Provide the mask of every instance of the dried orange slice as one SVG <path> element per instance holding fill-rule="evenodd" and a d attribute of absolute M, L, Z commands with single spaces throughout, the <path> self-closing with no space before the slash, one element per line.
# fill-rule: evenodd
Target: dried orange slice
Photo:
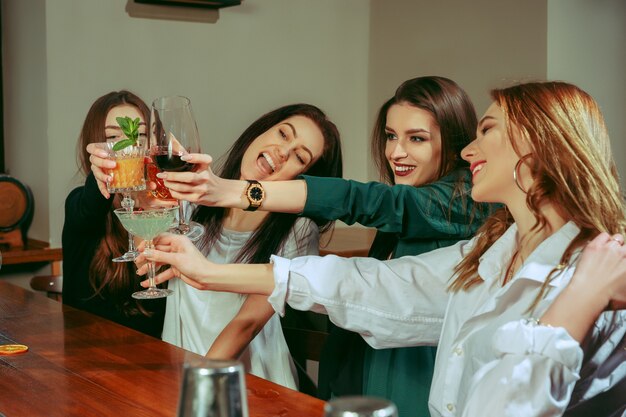
<path fill-rule="evenodd" d="M 22 353 L 28 351 L 28 346 L 19 344 L 7 344 L 3 345 L 0 345 L 0 355 L 10 355 Z"/>

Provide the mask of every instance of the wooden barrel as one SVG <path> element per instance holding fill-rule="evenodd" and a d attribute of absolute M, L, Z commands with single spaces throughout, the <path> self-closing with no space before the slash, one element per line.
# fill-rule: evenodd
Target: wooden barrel
<path fill-rule="evenodd" d="M 32 221 L 34 210 L 34 200 L 30 188 L 19 180 L 9 175 L 4 174 L 0 174 L 0 243 L 5 243 L 11 246 L 23 246 L 26 241 L 27 232 Z"/>

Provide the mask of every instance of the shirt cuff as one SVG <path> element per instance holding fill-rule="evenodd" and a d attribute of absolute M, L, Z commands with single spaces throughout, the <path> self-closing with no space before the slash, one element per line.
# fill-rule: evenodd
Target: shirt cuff
<path fill-rule="evenodd" d="M 288 287 L 290 261 L 291 260 L 274 255 L 270 256 L 270 263 L 273 264 L 273 269 L 275 285 L 274 290 L 268 298 L 268 302 L 272 305 L 273 308 L 281 317 L 285 315 L 285 307 Z"/>
<path fill-rule="evenodd" d="M 564 328 L 539 325 L 524 319 L 507 323 L 499 328 L 494 335 L 493 344 L 496 355 L 500 357 L 506 354 L 526 355 L 533 354 L 549 358 L 569 369 L 574 373 L 577 373 L 582 363 L 583 351 L 578 342 L 570 336 Z"/>

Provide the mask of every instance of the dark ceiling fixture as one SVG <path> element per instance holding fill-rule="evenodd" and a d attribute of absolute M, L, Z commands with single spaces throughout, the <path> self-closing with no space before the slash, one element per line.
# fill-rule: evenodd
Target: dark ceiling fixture
<path fill-rule="evenodd" d="M 137 3 L 156 5 L 169 6 L 179 6 L 184 7 L 203 8 L 207 8 L 214 9 L 233 6 L 240 5 L 242 0 L 133 0 Z"/>

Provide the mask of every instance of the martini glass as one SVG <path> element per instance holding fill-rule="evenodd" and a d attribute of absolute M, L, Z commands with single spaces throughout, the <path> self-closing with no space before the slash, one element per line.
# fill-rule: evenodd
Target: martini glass
<path fill-rule="evenodd" d="M 174 207 L 145 210 L 128 211 L 123 208 L 114 209 L 114 212 L 117 216 L 125 229 L 130 233 L 146 241 L 146 249 L 154 249 L 153 239 L 159 234 L 169 230 L 176 222 L 176 215 L 178 207 Z M 144 290 L 133 293 L 132 297 L 138 299 L 150 299 L 166 297 L 174 292 L 169 289 L 160 289 L 156 287 L 155 282 L 156 269 L 155 262 L 151 261 L 148 265 L 148 270 L 149 288 Z"/>

